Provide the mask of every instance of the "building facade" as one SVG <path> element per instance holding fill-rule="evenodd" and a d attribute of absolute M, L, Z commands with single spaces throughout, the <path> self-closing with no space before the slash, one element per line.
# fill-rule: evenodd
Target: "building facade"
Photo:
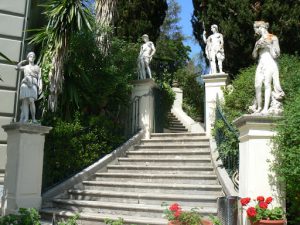
<path fill-rule="evenodd" d="M 0 51 L 10 58 L 14 62 L 16 63 L 23 59 L 25 54 L 25 48 L 26 30 L 28 23 L 28 17 L 30 10 L 31 0 L 0 0 Z M 13 121 L 16 121 L 19 109 L 18 98 L 20 78 L 21 74 L 15 70 L 15 65 L 12 65 L 6 62 L 2 59 L 0 59 L 0 73 L 3 81 L 0 81 L 0 174 L 4 172 L 6 161 L 7 135 L 2 128 L 2 125 L 8 124 Z"/>

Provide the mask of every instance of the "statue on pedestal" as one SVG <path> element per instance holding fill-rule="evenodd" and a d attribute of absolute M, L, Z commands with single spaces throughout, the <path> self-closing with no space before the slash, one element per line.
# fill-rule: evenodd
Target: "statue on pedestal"
<path fill-rule="evenodd" d="M 222 34 L 218 32 L 218 26 L 214 24 L 211 26 L 211 30 L 213 34 L 206 38 L 206 33 L 205 29 L 202 35 L 203 40 L 206 45 L 205 52 L 210 64 L 210 74 L 215 74 L 217 73 L 217 69 L 216 60 L 217 58 L 218 70 L 219 68 L 219 73 L 224 73 L 222 64 L 225 58 L 224 49 L 224 43 L 223 36 Z"/>
<path fill-rule="evenodd" d="M 137 62 L 138 64 L 138 79 L 145 79 L 148 77 L 146 76 L 148 73 L 149 78 L 152 78 L 150 66 L 149 65 L 152 59 L 152 58 L 156 51 L 155 47 L 153 43 L 154 42 L 149 41 L 149 36 L 146 34 L 145 33 L 142 37 L 144 43 L 141 47 Z"/>
<path fill-rule="evenodd" d="M 278 66 L 276 60 L 280 55 L 280 50 L 278 38 L 274 35 L 268 32 L 269 23 L 262 21 L 255 21 L 254 28 L 255 34 L 261 37 L 256 41 L 252 55 L 255 58 L 259 58 L 258 66 L 257 67 L 255 77 L 255 87 L 256 97 L 253 105 L 248 108 L 253 112 L 266 115 L 267 114 L 273 114 L 278 115 L 282 113 L 282 105 L 281 101 L 285 95 L 281 87 L 279 79 L 279 71 Z M 264 84 L 264 105 L 262 108 L 262 86 Z M 272 88 L 272 82 L 273 84 L 273 91 Z"/>
<path fill-rule="evenodd" d="M 34 52 L 30 52 L 27 56 L 27 60 L 22 61 L 17 64 L 16 69 L 24 72 L 24 77 L 21 82 L 20 90 L 21 110 L 20 122 L 24 123 L 28 122 L 29 116 L 29 111 L 30 111 L 33 124 L 37 122 L 35 117 L 36 111 L 35 102 L 38 98 L 38 96 L 42 91 L 42 87 L 41 70 L 39 66 L 34 64 L 35 59 L 36 57 Z M 28 64 L 24 66 L 22 65 L 27 62 L 28 62 Z"/>

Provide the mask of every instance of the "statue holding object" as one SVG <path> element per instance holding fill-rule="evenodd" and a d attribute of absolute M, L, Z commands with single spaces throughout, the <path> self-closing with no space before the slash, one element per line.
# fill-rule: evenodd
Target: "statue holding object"
<path fill-rule="evenodd" d="M 261 37 L 256 41 L 252 55 L 255 58 L 259 58 L 255 76 L 255 94 L 256 92 L 255 100 L 253 105 L 249 107 L 250 111 L 256 114 L 264 114 L 262 115 L 273 114 L 278 115 L 282 113 L 282 100 L 284 95 L 285 95 L 281 87 L 279 77 L 279 71 L 278 66 L 276 60 L 280 55 L 280 51 L 279 42 L 277 36 L 273 35 L 268 32 L 269 23 L 262 21 L 255 21 L 254 26 L 254 30 L 256 35 Z M 262 85 L 264 85 L 264 105 L 262 108 Z M 272 82 L 273 84 L 273 92 L 272 89 Z"/>
<path fill-rule="evenodd" d="M 38 95 L 40 95 L 42 91 L 42 87 L 41 70 L 39 66 L 34 64 L 35 59 L 36 57 L 34 52 L 30 52 L 27 56 L 27 60 L 22 61 L 17 64 L 16 69 L 24 72 L 24 77 L 21 82 L 20 91 L 21 109 L 20 122 L 25 123 L 27 123 L 29 119 L 29 111 L 30 111 L 33 124 L 37 122 L 35 117 L 36 111 L 35 102 L 38 98 Z M 28 62 L 28 64 L 24 66 L 22 65 L 27 62 Z"/>
<path fill-rule="evenodd" d="M 211 26 L 211 30 L 213 34 L 206 38 L 206 33 L 205 29 L 202 35 L 203 40 L 206 45 L 205 51 L 207 59 L 209 60 L 210 68 L 210 74 L 216 74 L 217 72 L 217 65 L 218 64 L 219 73 L 224 73 L 223 70 L 223 62 L 225 58 L 224 49 L 224 43 L 223 36 L 222 34 L 218 32 L 218 26 L 214 24 Z M 215 63 L 217 59 L 217 64 Z"/>

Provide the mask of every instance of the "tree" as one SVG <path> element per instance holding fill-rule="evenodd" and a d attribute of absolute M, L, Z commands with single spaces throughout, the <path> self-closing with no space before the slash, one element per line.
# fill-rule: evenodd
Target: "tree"
<path fill-rule="evenodd" d="M 286 53 L 295 54 L 300 47 L 300 5 L 290 0 L 267 0 L 263 1 L 259 0 L 225 0 L 221 2 L 217 0 L 193 0 L 194 10 L 192 21 L 194 31 L 194 35 L 203 49 L 205 45 L 202 39 L 202 34 L 204 29 L 209 30 L 211 24 L 215 24 L 219 25 L 219 30 L 224 36 L 224 45 L 226 58 L 224 64 L 225 70 L 232 74 L 237 74 L 237 71 L 252 64 L 253 60 L 251 54 L 255 40 L 253 28 L 253 22 L 257 20 L 263 20 L 270 23 L 270 31 L 278 36 L 282 52 Z"/>
<path fill-rule="evenodd" d="M 158 37 L 160 32 L 159 29 L 163 22 L 165 17 L 168 6 L 167 5 L 166 0 L 146 0 L 142 1 L 138 0 L 118 0 L 117 9 L 118 17 L 115 23 L 115 33 L 119 38 L 123 38 L 130 41 L 135 42 L 144 34 L 148 34 L 151 41 L 155 42 Z"/>
<path fill-rule="evenodd" d="M 99 36 L 97 37 L 98 43 L 98 45 L 103 55 L 107 55 L 111 43 L 112 35 L 111 37 L 113 26 L 114 28 L 114 23 L 116 18 L 117 2 L 119 1 L 115 0 L 96 0 L 95 8 L 96 10 L 96 20 L 100 29 Z"/>
<path fill-rule="evenodd" d="M 49 90 L 48 106 L 52 111 L 56 111 L 58 95 L 62 93 L 63 89 L 63 68 L 65 59 L 72 36 L 83 29 L 91 29 L 92 18 L 90 13 L 84 0 L 53 0 L 44 5 L 45 9 L 44 13 L 46 14 L 48 20 L 48 24 L 32 37 L 31 43 L 36 44 L 42 44 L 43 50 L 41 54 L 41 64 L 44 68 L 48 68 L 42 71 L 46 72 L 47 80 L 49 83 Z"/>
<path fill-rule="evenodd" d="M 187 65 L 189 58 L 188 54 L 190 50 L 190 46 L 185 46 L 183 42 L 185 38 L 178 23 L 180 19 L 179 14 L 181 10 L 180 6 L 176 0 L 168 0 L 168 10 L 163 24 L 160 29 L 160 35 L 156 43 L 157 51 L 154 57 L 154 69 L 157 75 L 163 80 L 168 82 L 172 82 L 174 74 L 178 69 L 182 68 Z"/>

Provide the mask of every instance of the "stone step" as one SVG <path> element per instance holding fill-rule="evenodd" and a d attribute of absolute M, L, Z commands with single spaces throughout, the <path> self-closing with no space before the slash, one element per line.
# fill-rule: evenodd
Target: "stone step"
<path fill-rule="evenodd" d="M 207 135 L 206 137 L 205 133 L 190 133 L 185 132 L 181 133 L 152 133 L 151 135 L 151 139 L 183 139 L 181 138 L 187 139 L 202 138 L 206 138 L 207 140 Z"/>
<path fill-rule="evenodd" d="M 169 129 L 171 133 L 177 133 L 188 132 L 188 129 L 182 128 L 176 128 L 171 127 L 167 128 Z"/>
<path fill-rule="evenodd" d="M 184 194 L 203 195 L 207 194 L 208 195 L 222 195 L 222 187 L 219 185 L 206 185 L 184 184 L 177 184 L 155 183 L 146 183 L 130 182 L 126 183 L 117 181 L 103 182 L 105 181 L 84 181 L 83 184 L 85 190 L 95 190 L 108 191 L 112 191 L 119 192 L 117 191 L 127 192 L 150 193 L 154 195 L 157 193 L 160 194 Z"/>
<path fill-rule="evenodd" d="M 117 215 L 120 217 L 133 215 L 141 217 L 164 218 L 164 213 L 165 207 L 158 205 L 131 204 L 118 203 L 110 202 L 88 201 L 80 200 L 76 200 L 56 199 L 54 201 L 55 205 L 61 208 L 74 211 L 86 212 L 91 213 L 108 214 L 112 214 Z M 208 207 L 203 208 L 197 208 L 198 212 L 203 216 L 212 214 L 216 214 L 216 209 Z M 191 210 L 191 207 L 185 207 L 185 210 Z"/>
<path fill-rule="evenodd" d="M 80 217 L 79 221 L 78 219 L 78 224 L 83 225 L 105 225 L 104 220 L 107 219 L 112 219 L 116 220 L 120 218 L 120 216 L 119 215 L 111 214 L 97 213 L 93 213 L 81 212 L 83 213 L 79 213 Z M 127 225 L 131 224 L 142 225 L 165 225 L 167 224 L 167 220 L 163 218 L 142 217 L 134 216 L 125 216 L 125 215 L 121 217 L 124 219 L 124 223 Z M 55 214 L 57 219 L 61 218 L 65 218 L 66 219 L 75 216 L 78 212 L 79 211 L 63 210 L 53 208 L 49 209 L 45 208 L 41 210 L 41 215 L 45 218 L 49 220 L 51 220 L 51 219 L 54 213 Z"/>
<path fill-rule="evenodd" d="M 178 174 L 138 174 L 128 173 L 122 172 L 124 173 L 96 173 L 93 178 L 97 181 L 113 181 L 132 182 L 163 183 L 174 184 L 178 183 L 183 184 L 197 184 L 201 185 L 208 184 L 218 184 L 217 176 L 213 174 L 214 175 L 206 174 L 199 175 L 191 174 L 186 174 L 182 175 Z"/>
<path fill-rule="evenodd" d="M 191 139 L 185 138 L 187 139 L 142 139 L 140 145 L 187 145 L 191 144 L 198 145 L 204 144 L 208 146 L 209 144 L 209 140 L 207 139 Z"/>
<path fill-rule="evenodd" d="M 186 129 L 186 127 L 181 124 L 177 124 L 177 125 L 172 124 L 171 126 L 170 124 L 168 128 L 171 129 Z"/>
<path fill-rule="evenodd" d="M 166 202 L 167 204 L 171 204 L 175 202 L 179 203 L 183 207 L 187 206 L 194 207 L 200 206 L 205 207 L 216 207 L 217 198 L 223 195 L 198 195 L 176 194 L 169 194 L 155 193 L 155 195 L 152 193 L 128 192 L 121 192 L 94 190 L 77 190 L 69 190 L 68 192 L 70 200 L 84 200 L 91 201 L 114 202 L 118 202 L 132 204 L 142 204 L 159 205 L 163 203 L 161 202 Z"/>
<path fill-rule="evenodd" d="M 156 173 L 157 174 L 163 173 L 164 175 L 165 173 L 172 174 L 185 174 L 196 173 L 200 175 L 201 174 L 214 174 L 213 167 L 201 166 L 142 166 L 136 165 L 138 166 L 132 165 L 108 165 L 107 168 L 108 172 L 112 172 L 116 173 L 119 172 L 129 172 L 133 173 L 150 174 Z"/>
<path fill-rule="evenodd" d="M 144 158 L 119 158 L 118 160 L 118 164 L 121 165 L 142 165 L 146 166 L 151 165 L 155 166 L 162 165 L 176 166 L 177 165 L 195 166 L 200 165 L 205 166 L 211 166 L 211 158 L 209 157 L 203 158 L 205 157 L 199 158 L 200 157 L 194 158 L 177 158 L 173 159 L 167 158 L 152 158 L 146 157 Z"/>
<path fill-rule="evenodd" d="M 204 149 L 198 150 L 188 150 L 180 151 L 180 149 L 176 150 L 151 150 L 153 149 L 147 150 L 148 149 L 140 151 L 139 150 L 135 151 L 131 151 L 127 152 L 127 157 L 130 158 L 156 158 L 173 159 L 192 158 L 204 156 L 202 157 L 208 157 L 210 156 L 210 152 Z"/>
<path fill-rule="evenodd" d="M 167 144 L 162 144 L 156 143 L 158 144 L 139 145 L 135 145 L 134 148 L 137 150 L 154 149 L 166 149 L 170 150 L 179 149 L 183 150 L 188 149 L 198 149 L 205 148 L 209 149 L 209 144 L 204 142 L 205 143 L 195 144 L 175 144 L 171 143 Z"/>

